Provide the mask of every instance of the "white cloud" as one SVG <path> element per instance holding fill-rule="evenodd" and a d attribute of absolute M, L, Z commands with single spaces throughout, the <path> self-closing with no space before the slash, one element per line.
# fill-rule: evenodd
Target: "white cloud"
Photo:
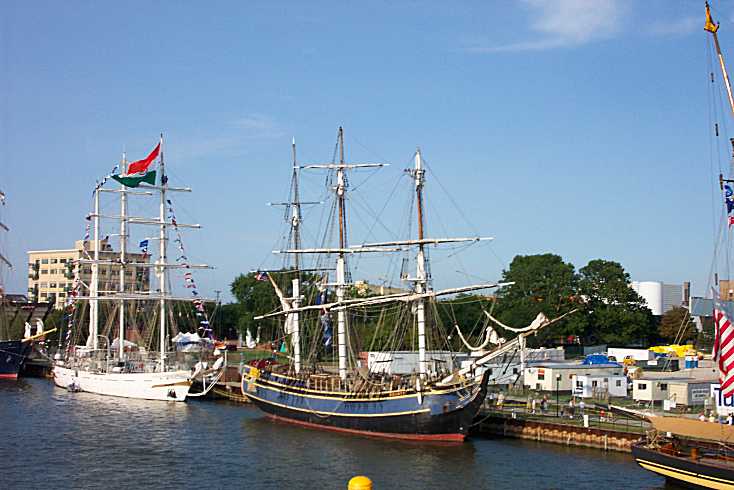
<path fill-rule="evenodd" d="M 468 48 L 468 51 L 481 53 L 538 50 L 577 46 L 600 39 L 611 37 L 619 31 L 625 8 L 620 0 L 523 0 L 532 18 L 530 28 L 536 37 L 527 41 L 500 45 L 477 45 Z"/>
<path fill-rule="evenodd" d="M 223 123 L 214 133 L 210 132 L 188 135 L 171 147 L 173 152 L 183 161 L 208 157 L 223 156 L 230 157 L 242 155 L 255 144 L 285 137 L 286 132 L 272 117 L 262 114 L 252 113 Z"/>
<path fill-rule="evenodd" d="M 248 139 L 268 139 L 282 137 L 284 132 L 271 117 L 260 114 L 250 114 L 235 120 L 230 125 L 238 130 L 242 130 L 242 136 Z"/>

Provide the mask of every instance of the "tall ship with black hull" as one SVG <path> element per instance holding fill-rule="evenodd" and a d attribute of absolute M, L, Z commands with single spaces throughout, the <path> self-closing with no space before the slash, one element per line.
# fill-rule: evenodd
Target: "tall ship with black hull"
<path fill-rule="evenodd" d="M 274 252 L 289 258 L 280 270 L 258 271 L 258 279 L 270 281 L 281 306 L 274 311 L 255 318 L 262 321 L 271 318 L 281 319 L 287 363 L 263 363 L 244 367 L 241 391 L 271 418 L 310 427 L 364 435 L 408 440 L 463 441 L 486 395 L 488 375 L 478 376 L 473 366 L 459 370 L 454 368 L 433 349 L 450 349 L 448 333 L 443 329 L 436 306 L 437 298 L 495 288 L 502 284 L 480 284 L 441 290 L 433 290 L 428 257 L 428 245 L 453 244 L 467 245 L 489 239 L 477 236 L 462 238 L 429 238 L 424 227 L 425 206 L 423 193 L 426 171 L 420 150 L 415 153 L 412 167 L 404 172 L 411 182 L 409 222 L 417 222 L 417 237 L 349 246 L 347 239 L 347 209 L 348 172 L 385 166 L 371 163 L 345 164 L 343 131 L 340 127 L 333 161 L 326 164 L 300 165 L 296 163 L 294 142 L 291 199 L 284 203 L 289 230 L 285 248 Z M 300 227 L 304 202 L 299 202 L 299 172 L 305 169 L 326 169 L 331 208 L 325 212 L 335 224 L 324 231 L 321 247 L 302 248 Z M 349 264 L 365 254 L 387 258 L 403 253 L 399 279 L 408 285 L 403 288 L 379 288 L 372 295 L 360 282 L 351 280 Z M 370 364 L 360 352 L 365 345 L 381 349 L 378 354 L 408 350 L 410 355 L 417 353 L 415 369 L 409 373 L 396 374 L 385 368 L 385 359 Z M 304 268 L 302 257 L 314 258 L 312 268 Z M 328 247 L 330 236 L 338 238 L 337 247 Z M 332 337 L 332 314 L 336 324 L 336 343 Z M 369 344 L 362 338 L 369 335 L 373 337 Z"/>

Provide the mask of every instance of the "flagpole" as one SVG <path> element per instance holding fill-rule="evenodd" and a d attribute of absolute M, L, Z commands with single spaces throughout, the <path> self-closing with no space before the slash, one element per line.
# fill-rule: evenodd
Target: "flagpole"
<path fill-rule="evenodd" d="M 125 191 L 125 186 L 121 183 L 120 202 L 120 259 L 119 288 L 120 294 L 124 296 L 125 290 L 125 275 L 126 269 L 125 265 L 127 244 L 127 194 Z M 122 298 L 120 301 L 119 327 L 118 360 L 123 362 L 124 358 L 124 345 L 125 331 L 124 327 L 125 317 L 125 302 Z M 124 174 L 127 174 L 126 161 L 126 155 L 123 151 L 121 166 Z"/>
<path fill-rule="evenodd" d="M 166 205 L 166 196 L 167 180 L 164 169 L 163 148 L 163 135 L 161 132 L 160 139 L 159 168 L 161 181 L 160 192 L 160 207 L 159 211 L 160 215 L 159 254 L 159 259 L 160 267 L 158 272 L 159 286 L 161 295 L 160 304 L 160 356 L 161 372 L 165 372 L 166 340 L 166 305 L 165 296 L 166 292 L 165 269 L 164 265 L 167 260 L 167 235 L 165 215 Z"/>

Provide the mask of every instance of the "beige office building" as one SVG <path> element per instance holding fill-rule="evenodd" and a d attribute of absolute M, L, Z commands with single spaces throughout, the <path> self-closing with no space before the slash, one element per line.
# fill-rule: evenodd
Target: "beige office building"
<path fill-rule="evenodd" d="M 80 241 L 75 242 L 74 248 L 68 249 L 29 251 L 28 297 L 33 301 L 54 303 L 56 308 L 62 308 L 72 287 L 75 274 L 78 267 L 82 283 L 87 285 L 91 284 L 91 263 L 80 264 L 78 260 L 93 258 L 95 245 L 94 241 Z M 148 267 L 127 266 L 125 272 L 125 291 L 148 292 L 150 285 L 150 271 Z M 99 265 L 99 289 L 100 295 L 118 292 L 120 287 L 120 265 Z M 107 239 L 100 241 L 100 261 L 119 261 L 119 252 L 114 250 Z M 150 257 L 140 253 L 127 252 L 125 261 L 134 263 L 149 262 Z M 89 292 L 82 286 L 81 295 L 85 295 Z"/>

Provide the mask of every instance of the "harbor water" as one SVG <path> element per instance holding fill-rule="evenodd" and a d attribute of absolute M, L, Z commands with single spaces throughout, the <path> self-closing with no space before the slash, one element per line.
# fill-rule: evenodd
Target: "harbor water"
<path fill-rule="evenodd" d="M 432 445 L 363 438 L 302 428 L 269 421 L 254 407 L 223 402 L 195 401 L 184 403 L 139 401 L 68 392 L 54 387 L 50 380 L 22 379 L 14 382 L 0 382 L 0 460 L 4 461 L 0 477 L 0 488 L 156 488 L 345 489 L 350 477 L 362 474 L 371 477 L 375 489 L 481 488 L 494 489 L 567 489 L 617 488 L 636 489 L 666 488 L 664 479 L 638 468 L 630 455 L 516 440 L 473 438 L 460 445 Z"/>

